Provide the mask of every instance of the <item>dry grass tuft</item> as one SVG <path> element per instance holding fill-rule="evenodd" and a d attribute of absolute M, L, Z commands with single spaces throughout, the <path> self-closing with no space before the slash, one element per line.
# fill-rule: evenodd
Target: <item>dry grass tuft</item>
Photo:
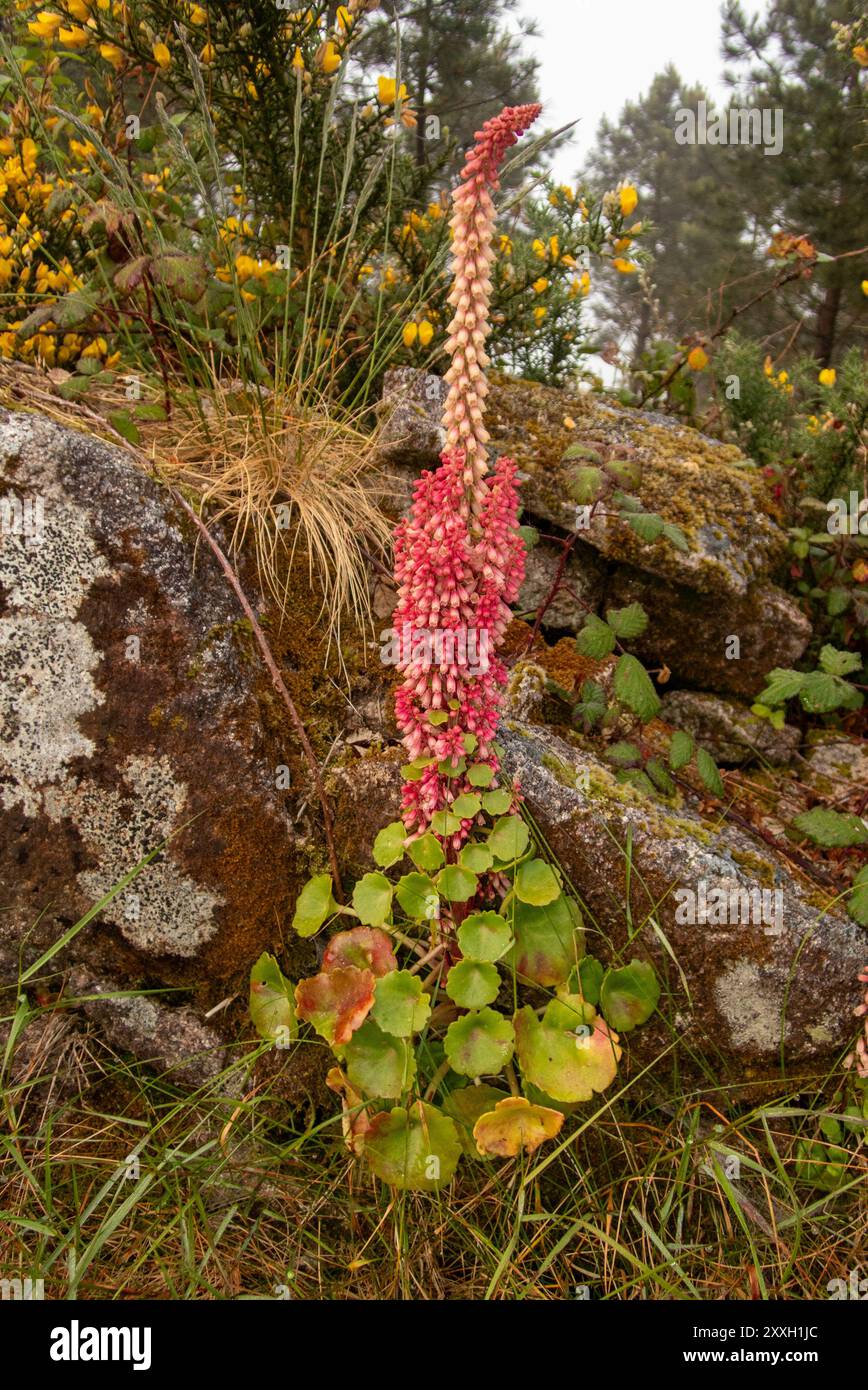
<path fill-rule="evenodd" d="M 159 476 L 171 484 L 195 491 L 209 517 L 225 526 L 233 552 L 251 545 L 264 587 L 283 613 L 287 611 L 292 567 L 300 557 L 306 557 L 310 576 L 324 596 L 321 615 L 327 626 L 330 641 L 339 639 L 342 617 L 349 616 L 360 628 L 370 623 L 369 555 L 385 555 L 392 526 L 377 504 L 383 487 L 375 462 L 375 439 L 361 429 L 357 417 L 337 415 L 324 401 L 315 407 L 300 407 L 293 396 L 218 382 L 196 414 L 162 429 L 166 441 L 155 440 L 154 458 Z"/>
<path fill-rule="evenodd" d="M 36 409 L 62 424 L 77 426 L 120 445 L 169 485 L 181 487 L 208 523 L 222 522 L 234 553 L 248 545 L 255 558 L 264 592 L 287 614 L 295 563 L 306 563 L 310 577 L 323 597 L 321 615 L 326 634 L 326 660 L 333 642 L 340 651 L 341 622 L 349 619 L 362 630 L 371 624 L 369 560 L 387 556 L 392 525 L 379 506 L 387 488 L 376 462 L 376 435 L 364 430 L 359 415 L 338 412 L 323 399 L 301 406 L 298 395 L 214 379 L 210 392 L 176 396 L 169 419 L 135 421 L 142 439 L 138 447 L 131 446 L 110 423 L 112 413 L 131 410 L 121 381 L 82 400 L 65 400 L 56 393 L 67 372 L 49 373 L 22 363 L 0 363 L 0 403 L 14 409 Z M 155 390 L 143 394 L 143 404 L 157 404 L 161 399 Z"/>

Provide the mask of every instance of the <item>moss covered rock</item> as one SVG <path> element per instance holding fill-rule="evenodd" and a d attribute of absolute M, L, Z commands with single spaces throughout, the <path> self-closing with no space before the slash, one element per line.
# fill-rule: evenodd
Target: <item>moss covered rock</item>
<path fill-rule="evenodd" d="M 178 987 L 203 1010 L 226 995 L 261 951 L 274 946 L 291 911 L 294 886 L 308 875 L 303 840 L 293 823 L 294 797 L 308 799 L 299 774 L 297 741 L 281 720 L 237 601 L 215 561 L 173 500 L 123 451 L 33 414 L 0 412 L 0 476 L 3 490 L 41 503 L 41 533 L 0 535 L 0 651 L 3 667 L 0 790 L 0 985 L 15 986 L 19 970 L 52 944 L 150 851 L 164 845 L 156 859 L 97 915 L 54 960 L 52 968 L 81 965 L 91 980 Z M 255 600 L 255 579 L 247 572 L 243 579 Z"/>

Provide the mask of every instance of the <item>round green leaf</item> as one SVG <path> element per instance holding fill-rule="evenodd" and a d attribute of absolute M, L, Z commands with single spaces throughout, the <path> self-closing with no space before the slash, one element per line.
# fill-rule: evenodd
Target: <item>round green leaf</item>
<path fill-rule="evenodd" d="M 633 957 L 629 965 L 619 969 L 607 971 L 602 982 L 600 994 L 600 1006 L 608 1022 L 619 1031 L 627 1031 L 647 1021 L 656 1008 L 660 995 L 660 986 L 653 968 L 648 962 Z"/>
<path fill-rule="evenodd" d="M 469 819 L 475 817 L 480 811 L 482 807 L 482 799 L 478 794 L 464 793 L 455 799 L 451 807 L 453 813 L 463 819 Z"/>
<path fill-rule="evenodd" d="M 384 1032 L 400 1037 L 409 1037 L 423 1028 L 430 1014 L 430 1001 L 428 995 L 423 993 L 421 980 L 407 971 L 392 971 L 377 981 L 374 1004 L 370 1015 Z"/>
<path fill-rule="evenodd" d="M 431 829 L 437 836 L 446 837 L 460 830 L 461 824 L 460 818 L 446 811 L 439 811 L 434 813 L 431 819 Z"/>
<path fill-rule="evenodd" d="M 343 1048 L 347 1075 L 352 1084 L 368 1095 L 390 1099 L 400 1098 L 413 1082 L 416 1070 L 414 1053 L 406 1040 L 384 1032 L 369 1018 L 353 1035 Z"/>
<path fill-rule="evenodd" d="M 468 780 L 472 786 L 483 788 L 488 787 L 493 779 L 494 775 L 494 770 L 490 765 L 482 763 L 470 765 L 467 774 Z"/>
<path fill-rule="evenodd" d="M 468 915 L 458 930 L 458 942 L 464 957 L 483 962 L 493 962 L 499 960 L 510 947 L 512 940 L 512 931 L 507 921 L 499 914 L 493 911 L 485 911 Z"/>
<path fill-rule="evenodd" d="M 444 1042 L 445 1051 L 453 1070 L 459 1074 L 474 1077 L 485 1074 L 497 1074 L 512 1057 L 514 1042 L 513 1028 L 509 1020 L 490 1008 L 485 1008 L 477 1013 L 469 1013 L 454 1021 L 447 1030 Z"/>
<path fill-rule="evenodd" d="M 418 1100 L 407 1110 L 400 1107 L 375 1115 L 365 1136 L 364 1154 L 375 1175 L 387 1184 L 403 1190 L 435 1191 L 452 1180 L 461 1154 L 460 1136 L 455 1123 L 435 1107 Z"/>
<path fill-rule="evenodd" d="M 560 985 L 565 982 L 582 957 L 584 945 L 580 914 L 575 904 L 561 895 L 552 902 L 539 907 L 517 901 L 515 905 L 514 916 L 515 947 L 509 958 L 519 977 L 547 987 Z"/>
<path fill-rule="evenodd" d="M 517 1054 L 525 1080 L 557 1101 L 569 1102 L 590 1100 L 595 1092 L 602 1092 L 614 1079 L 621 1054 L 616 1035 L 611 1034 L 606 1024 L 595 1016 L 590 1023 L 578 1023 L 575 1029 L 553 1026 L 565 1020 L 557 1014 L 549 1018 L 548 1010 L 542 1021 L 538 1019 L 532 1007 L 526 1006 L 517 1012 L 514 1019 Z M 567 1006 L 558 1000 L 562 1012 Z"/>
<path fill-rule="evenodd" d="M 442 847 L 437 837 L 429 832 L 410 843 L 407 847 L 407 853 L 418 869 L 428 872 L 435 870 L 443 864 L 445 857 Z"/>
<path fill-rule="evenodd" d="M 529 833 L 521 817 L 516 815 L 509 815 L 498 820 L 488 836 L 488 844 L 497 858 L 503 862 L 511 862 L 517 859 L 524 853 L 529 841 Z"/>
<path fill-rule="evenodd" d="M 487 844 L 471 843 L 464 846 L 459 854 L 459 864 L 474 873 L 479 874 L 488 870 L 493 865 L 493 855 Z"/>
<path fill-rule="evenodd" d="M 484 793 L 482 797 L 483 809 L 492 816 L 499 816 L 508 812 L 512 801 L 512 794 L 503 787 Z"/>
<path fill-rule="evenodd" d="M 469 1009 L 479 1009 L 491 1003 L 496 999 L 500 986 L 500 975 L 495 965 L 465 959 L 453 966 L 448 974 L 446 984 L 446 994 L 459 1006 Z"/>
<path fill-rule="evenodd" d="M 473 897 L 477 890 L 478 882 L 475 874 L 456 864 L 446 866 L 439 874 L 437 880 L 438 891 L 448 900 L 454 902 L 464 902 Z"/>
<path fill-rule="evenodd" d="M 401 907 L 408 916 L 417 920 L 431 920 L 439 915 L 439 894 L 435 883 L 426 875 L 419 873 L 409 873 L 399 880 L 396 889 L 396 896 Z"/>
<path fill-rule="evenodd" d="M 251 970 L 250 981 L 249 1008 L 252 1022 L 260 1037 L 284 1046 L 296 1037 L 298 1031 L 295 1010 L 295 1005 L 291 984 L 283 975 L 275 958 L 268 953 L 263 953 Z"/>
<path fill-rule="evenodd" d="M 355 885 L 352 897 L 352 904 L 362 923 L 367 925 L 380 926 L 388 919 L 391 908 L 393 888 L 388 879 L 381 873 L 372 872 L 363 876 Z"/>
<path fill-rule="evenodd" d="M 338 910 L 332 894 L 332 881 L 329 874 L 319 874 L 312 877 L 304 886 L 297 900 L 292 926 L 299 936 L 307 937 L 316 933 L 328 917 Z"/>
<path fill-rule="evenodd" d="M 522 863 L 516 873 L 514 886 L 516 896 L 520 901 L 531 905 L 542 906 L 552 902 L 561 895 L 561 888 L 550 865 L 541 859 L 533 858 Z"/>
<path fill-rule="evenodd" d="M 396 821 L 383 828 L 375 838 L 373 849 L 373 857 L 376 864 L 383 868 L 388 868 L 400 861 L 404 854 L 404 842 L 408 833 L 402 821 Z"/>

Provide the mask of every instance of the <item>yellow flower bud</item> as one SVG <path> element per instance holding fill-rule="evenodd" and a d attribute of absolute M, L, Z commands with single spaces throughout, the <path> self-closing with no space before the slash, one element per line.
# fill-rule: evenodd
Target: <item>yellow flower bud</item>
<path fill-rule="evenodd" d="M 418 327 L 419 344 L 425 349 L 432 340 L 434 333 L 433 325 L 426 319 L 421 322 Z"/>
<path fill-rule="evenodd" d="M 831 387 L 835 385 L 836 379 L 836 370 L 833 368 L 825 368 L 820 371 L 818 377 L 819 384 L 826 387 Z"/>
<path fill-rule="evenodd" d="M 414 322 L 409 322 L 403 326 L 402 335 L 404 346 L 409 348 L 416 342 L 418 334 L 418 325 Z"/>

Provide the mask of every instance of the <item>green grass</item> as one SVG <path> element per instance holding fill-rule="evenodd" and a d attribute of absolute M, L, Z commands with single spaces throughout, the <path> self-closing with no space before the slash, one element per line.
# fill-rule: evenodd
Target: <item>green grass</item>
<path fill-rule="evenodd" d="M 832 1193 L 802 1182 L 795 1147 L 800 1136 L 823 1142 L 818 1122 L 831 1112 L 821 1093 L 779 1096 L 760 1105 L 736 1108 L 724 1092 L 699 1095 L 679 1086 L 669 1058 L 644 1070 L 634 1065 L 608 1094 L 567 1121 L 565 1139 L 523 1161 L 503 1164 L 467 1160 L 453 1185 L 438 1197 L 390 1192 L 343 1147 L 339 1115 L 326 1109 L 289 1112 L 279 1080 L 259 1085 L 250 1070 L 262 1047 L 241 1045 L 235 1060 L 205 1088 L 191 1094 L 118 1055 L 96 1036 L 71 1032 L 59 1043 L 46 1027 L 63 1027 L 65 1008 L 29 1008 L 5 1059 L 0 1169 L 0 1277 L 43 1277 L 47 1298 L 205 1299 L 301 1297 L 310 1299 L 573 1298 L 609 1299 L 824 1298 L 828 1282 L 858 1264 L 866 1217 L 865 1144 L 853 1138 L 840 1188 Z M 63 1075 L 53 1075 L 52 1053 L 62 1060 Z"/>

